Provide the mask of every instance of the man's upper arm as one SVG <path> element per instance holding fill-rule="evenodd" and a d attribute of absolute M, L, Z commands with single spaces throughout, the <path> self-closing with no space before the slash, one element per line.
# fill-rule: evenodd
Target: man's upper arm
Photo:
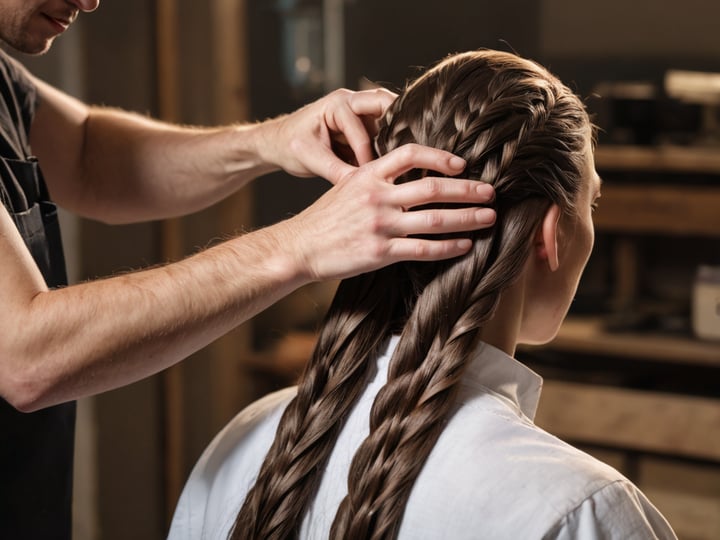
<path fill-rule="evenodd" d="M 23 362 L 23 358 L 17 353 L 22 347 L 20 334 L 23 329 L 23 316 L 32 299 L 39 293 L 48 290 L 43 277 L 31 256 L 5 207 L 0 204 L 0 275 L 0 297 L 2 301 L 2 309 L 0 309 L 0 326 L 3 330 L 0 334 L 0 395 L 13 404 L 16 400 L 14 383 L 19 372 L 18 362 Z"/>
<path fill-rule="evenodd" d="M 33 153 L 37 156 L 52 198 L 61 205 L 72 210 L 75 206 L 76 197 L 80 195 L 79 182 L 82 177 L 82 155 L 85 144 L 84 140 L 86 124 L 89 112 L 88 107 L 78 100 L 33 77 L 33 82 L 36 86 L 38 95 L 37 106 L 30 130 L 30 144 Z"/>

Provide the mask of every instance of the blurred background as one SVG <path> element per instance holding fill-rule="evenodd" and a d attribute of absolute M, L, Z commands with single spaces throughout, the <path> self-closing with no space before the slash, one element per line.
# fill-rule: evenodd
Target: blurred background
<path fill-rule="evenodd" d="M 102 3 L 96 12 L 83 16 L 43 58 L 19 57 L 34 73 L 87 102 L 127 108 L 172 121 L 202 125 L 260 120 L 293 110 L 340 86 L 356 89 L 375 83 L 396 90 L 425 67 L 453 52 L 484 47 L 511 50 L 542 63 L 585 98 L 601 129 L 596 166 L 606 185 L 596 216 L 597 244 L 569 318 L 557 339 L 545 347 L 522 348 L 517 355 L 547 379 L 537 423 L 618 468 L 644 490 L 684 539 L 720 539 L 720 40 L 717 33 L 720 4 L 709 0 L 606 0 L 602 3 L 571 0 L 442 1 L 418 0 L 126 0 Z M 75 539 L 163 539 L 184 480 L 212 436 L 245 405 L 265 392 L 293 383 L 312 347 L 315 330 L 331 297 L 335 283 L 308 286 L 182 364 L 149 380 L 79 403 L 75 498 Z M 62 215 L 71 280 L 78 281 L 181 258 L 229 234 L 273 223 L 300 211 L 329 187 L 322 179 L 295 179 L 281 173 L 266 176 L 228 201 L 182 220 L 114 228 Z"/>

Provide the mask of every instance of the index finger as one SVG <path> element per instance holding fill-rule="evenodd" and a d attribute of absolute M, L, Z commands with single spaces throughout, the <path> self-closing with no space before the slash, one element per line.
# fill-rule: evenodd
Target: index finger
<path fill-rule="evenodd" d="M 358 163 L 362 165 L 372 160 L 373 156 L 371 139 L 371 135 L 361 118 L 356 115 L 350 110 L 344 109 L 334 115 L 333 120 L 342 137 L 333 137 L 342 143 L 342 138 L 352 150 Z"/>
<path fill-rule="evenodd" d="M 396 94 L 384 88 L 376 88 L 376 89 L 360 91 L 353 94 L 349 101 L 350 108 L 357 116 L 371 116 L 375 118 L 381 117 L 390 104 L 397 98 Z"/>
<path fill-rule="evenodd" d="M 375 173 L 391 182 L 404 173 L 415 168 L 426 169 L 449 175 L 458 175 L 466 165 L 465 160 L 446 151 L 413 143 L 408 143 L 397 148 L 368 165 L 374 169 Z"/>
<path fill-rule="evenodd" d="M 376 122 L 378 118 L 382 116 L 387 108 L 397 96 L 393 93 L 383 88 L 354 92 L 341 90 L 334 93 L 333 98 L 329 103 L 333 105 L 326 110 L 325 119 L 333 139 L 346 144 L 351 148 L 359 166 L 367 163 L 373 159 L 373 155 L 371 139 L 377 133 Z"/>
<path fill-rule="evenodd" d="M 349 101 L 350 118 L 345 119 L 343 134 L 351 147 L 360 165 L 367 163 L 373 159 L 371 137 L 375 136 L 377 132 L 376 120 L 383 116 L 388 106 L 396 99 L 397 95 L 384 88 L 378 88 L 371 90 L 366 90 L 352 94 Z"/>

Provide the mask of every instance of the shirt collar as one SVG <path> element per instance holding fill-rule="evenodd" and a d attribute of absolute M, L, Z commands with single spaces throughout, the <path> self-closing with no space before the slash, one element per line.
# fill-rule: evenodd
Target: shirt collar
<path fill-rule="evenodd" d="M 536 413 L 543 381 L 542 377 L 512 357 L 494 346 L 481 342 L 476 349 L 464 373 L 462 383 L 465 387 L 470 389 L 472 393 L 489 391 L 504 398 L 517 411 L 533 421 Z M 395 335 L 390 340 L 386 349 L 379 359 L 378 366 L 382 372 L 386 371 L 391 356 L 394 351 L 399 340 L 399 336 Z"/>
<path fill-rule="evenodd" d="M 542 377 L 509 355 L 494 346 L 481 342 L 478 346 L 472 359 L 466 369 L 463 379 L 464 384 L 474 389 L 484 389 L 489 390 L 509 400 L 514 407 L 531 420 L 534 420 L 538 405 L 543 382 Z"/>

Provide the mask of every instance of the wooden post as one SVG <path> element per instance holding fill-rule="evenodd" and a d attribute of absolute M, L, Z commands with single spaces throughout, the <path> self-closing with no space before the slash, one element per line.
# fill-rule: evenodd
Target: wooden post
<path fill-rule="evenodd" d="M 246 5 L 244 0 L 211 0 L 207 5 L 213 40 L 210 59 L 216 67 L 209 83 L 213 89 L 213 120 L 216 125 L 247 121 L 248 117 L 247 59 L 244 46 Z M 165 469 L 165 499 L 167 519 L 169 524 L 185 480 L 186 451 L 188 435 L 186 428 L 184 369 L 182 363 L 165 370 L 162 375 L 164 421 Z M 157 0 L 157 73 L 159 116 L 163 120 L 173 122 L 181 121 L 179 86 L 179 73 L 180 67 L 178 54 L 180 19 L 178 0 Z M 247 324 L 209 346 L 213 357 L 220 357 L 222 361 L 209 364 L 213 399 L 210 422 L 214 425 L 223 425 L 238 408 L 239 373 L 238 362 L 249 350 L 249 327 Z M 238 216 L 243 216 L 246 224 L 250 221 L 251 198 L 246 187 L 243 193 L 219 203 L 214 216 L 221 230 L 227 231 L 237 227 Z M 184 241 L 181 220 L 173 219 L 162 222 L 162 254 L 165 261 L 178 260 L 184 256 Z"/>
<path fill-rule="evenodd" d="M 213 50 L 215 70 L 213 79 L 214 101 L 214 122 L 221 124 L 241 123 L 249 120 L 249 89 L 246 44 L 246 0 L 212 0 L 209 4 L 211 10 L 210 18 L 213 29 Z M 212 345 L 214 356 L 222 360 L 214 364 L 210 376 L 213 399 L 210 422 L 214 425 L 222 426 L 254 395 L 246 388 L 247 382 L 241 378 L 241 366 L 252 353 L 251 323 L 247 322 Z M 216 220 L 220 230 L 229 232 L 252 223 L 252 186 L 246 186 L 238 193 L 217 204 Z"/>
<path fill-rule="evenodd" d="M 162 383 L 165 466 L 164 475 L 166 520 L 169 525 L 184 482 L 184 429 L 183 424 L 184 412 L 183 369 L 181 363 L 164 370 L 161 376 Z M 157 66 L 158 112 L 160 119 L 170 122 L 177 122 L 179 118 L 179 98 L 177 93 L 178 75 L 178 21 L 176 0 L 157 0 L 156 6 L 157 58 Z M 180 219 L 171 219 L 161 222 L 162 256 L 164 261 L 175 261 L 183 257 L 182 225 Z"/>

